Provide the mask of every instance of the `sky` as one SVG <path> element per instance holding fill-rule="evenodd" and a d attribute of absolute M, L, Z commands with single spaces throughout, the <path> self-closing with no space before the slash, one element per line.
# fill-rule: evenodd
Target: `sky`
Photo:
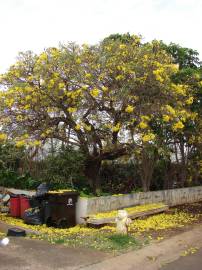
<path fill-rule="evenodd" d="M 31 50 L 38 53 L 51 46 L 57 46 L 60 42 L 65 43 L 72 41 L 79 43 L 87 43 L 94 44 L 100 41 L 107 36 L 114 33 L 122 33 L 141 34 L 146 42 L 155 39 L 162 40 L 167 43 L 173 42 L 185 47 L 196 49 L 200 54 L 202 60 L 202 36 L 201 32 L 202 20 L 202 0 L 0 0 L 0 31 L 1 35 L 0 48 L 0 73 L 6 72 L 10 65 L 15 63 L 18 52 L 22 51 Z"/>

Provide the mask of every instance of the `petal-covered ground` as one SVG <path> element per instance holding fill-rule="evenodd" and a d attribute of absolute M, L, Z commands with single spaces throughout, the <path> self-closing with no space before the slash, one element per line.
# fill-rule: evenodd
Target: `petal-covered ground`
<path fill-rule="evenodd" d="M 18 226 L 39 232 L 40 234 L 35 234 L 29 235 L 29 237 L 42 240 L 46 240 L 52 243 L 61 243 L 65 245 L 72 246 L 94 248 L 107 251 L 126 251 L 130 249 L 140 248 L 143 245 L 147 243 L 152 239 L 161 240 L 165 237 L 169 230 L 174 230 L 199 221 L 201 219 L 202 209 L 202 203 L 194 204 L 172 209 L 170 213 L 164 213 L 151 216 L 146 218 L 133 220 L 129 230 L 129 235 L 120 235 L 116 234 L 116 228 L 113 226 L 106 226 L 99 228 L 92 228 L 81 225 L 66 229 L 53 228 L 45 225 L 37 226 L 25 224 L 22 219 L 16 219 L 4 214 L 0 214 L 0 220 L 14 226 Z"/>

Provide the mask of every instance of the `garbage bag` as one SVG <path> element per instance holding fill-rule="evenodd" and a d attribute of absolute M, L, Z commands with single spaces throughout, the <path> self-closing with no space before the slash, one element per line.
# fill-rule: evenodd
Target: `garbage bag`
<path fill-rule="evenodd" d="M 36 208 L 31 208 L 27 209 L 24 213 L 23 220 L 24 218 L 25 223 L 35 225 L 39 225 L 43 224 L 43 220 L 40 208 L 38 207 L 34 207 Z"/>
<path fill-rule="evenodd" d="M 36 192 L 36 196 L 41 196 L 45 194 L 49 191 L 49 185 L 46 183 L 44 182 L 40 184 L 37 188 Z"/>

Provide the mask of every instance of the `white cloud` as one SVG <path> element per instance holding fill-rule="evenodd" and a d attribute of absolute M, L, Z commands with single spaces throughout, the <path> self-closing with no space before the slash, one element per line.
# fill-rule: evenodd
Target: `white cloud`
<path fill-rule="evenodd" d="M 166 42 L 172 41 L 178 43 L 182 46 L 190 47 L 198 50 L 202 57 L 202 38 L 199 31 L 202 24 L 202 19 L 201 15 L 202 7 L 202 0 L 98 0 L 6 0 L 0 2 L 0 9 L 1 13 L 0 18 L 1 32 L 0 55 L 0 72 L 4 71 L 15 61 L 18 51 L 32 50 L 36 52 L 43 50 L 44 47 L 55 46 L 60 42 L 75 41 L 81 43 L 85 42 L 92 43 L 97 42 L 111 33 L 120 33 L 129 32 L 142 34 L 147 41 L 155 38 L 164 40 Z"/>

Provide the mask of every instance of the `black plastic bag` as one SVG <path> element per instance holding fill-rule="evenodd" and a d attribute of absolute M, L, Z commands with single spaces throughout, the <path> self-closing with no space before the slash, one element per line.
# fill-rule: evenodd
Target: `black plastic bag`
<path fill-rule="evenodd" d="M 24 213 L 23 220 L 24 218 L 25 223 L 35 225 L 39 225 L 43 224 L 43 220 L 40 208 L 36 207 L 35 208 L 31 208 L 26 210 Z"/>

